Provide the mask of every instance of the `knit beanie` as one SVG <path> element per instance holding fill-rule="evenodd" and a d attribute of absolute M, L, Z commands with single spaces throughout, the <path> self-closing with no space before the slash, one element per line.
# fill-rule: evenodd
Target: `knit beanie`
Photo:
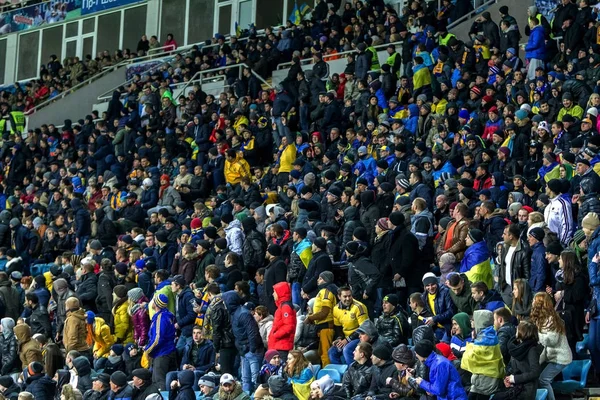
<path fill-rule="evenodd" d="M 160 293 L 155 296 L 154 301 L 155 304 L 158 308 L 163 309 L 167 307 L 168 305 L 168 297 L 164 294 Z"/>
<path fill-rule="evenodd" d="M 388 218 L 380 218 L 377 222 L 377 226 L 382 230 L 384 231 L 388 231 L 389 229 L 388 222 Z"/>
<path fill-rule="evenodd" d="M 423 340 L 419 342 L 414 346 L 414 350 L 416 354 L 423 358 L 427 358 L 432 353 L 434 349 L 434 345 L 431 341 L 427 340 Z"/>
<path fill-rule="evenodd" d="M 142 289 L 140 288 L 132 288 L 134 289 L 130 289 L 127 293 L 128 298 L 134 303 L 136 303 L 141 299 L 144 294 Z"/>
<path fill-rule="evenodd" d="M 582 221 L 582 228 L 585 228 L 590 230 L 593 231 L 600 225 L 600 219 L 597 213 L 593 212 L 591 212 L 586 214 Z"/>

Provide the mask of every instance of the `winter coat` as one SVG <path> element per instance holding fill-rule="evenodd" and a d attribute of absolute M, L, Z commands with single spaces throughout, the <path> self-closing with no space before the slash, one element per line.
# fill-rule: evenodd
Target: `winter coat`
<path fill-rule="evenodd" d="M 504 243 L 502 243 L 499 254 L 499 257 L 501 261 L 498 275 L 500 278 L 498 284 L 501 293 L 507 284 L 505 280 L 506 274 L 506 268 L 510 268 L 512 280 L 512 282 L 521 278 L 529 281 L 530 275 L 530 258 L 527 250 L 519 241 L 513 254 L 510 267 L 506 265 L 506 254 L 508 250 L 508 246 Z"/>
<path fill-rule="evenodd" d="M 98 358 L 107 356 L 109 352 L 112 345 L 114 344 L 116 340 L 113 334 L 111 333 L 111 329 L 101 317 L 96 317 L 94 321 L 93 328 L 93 337 L 94 343 L 93 352 Z"/>
<path fill-rule="evenodd" d="M 179 193 L 172 186 L 168 186 L 162 193 L 162 195 L 158 201 L 157 206 L 170 207 L 174 209 L 176 204 L 181 201 L 181 197 Z"/>
<path fill-rule="evenodd" d="M 243 243 L 242 252 L 244 265 L 247 271 L 255 270 L 263 266 L 264 261 L 267 248 L 267 244 L 263 235 L 253 228 L 247 235 Z"/>
<path fill-rule="evenodd" d="M 434 301 L 435 310 L 431 310 L 428 300 L 428 293 L 426 290 L 422 295 L 422 299 L 425 304 L 427 309 L 432 313 L 434 322 L 443 325 L 447 333 L 450 333 L 452 322 L 452 318 L 456 313 L 456 309 L 450 295 L 450 290 L 446 288 L 446 286 L 438 284 L 438 289 Z"/>
<path fill-rule="evenodd" d="M 503 217 L 503 213 L 499 210 L 494 212 L 490 218 L 485 218 L 482 223 L 482 230 L 485 236 L 485 242 L 487 243 L 489 254 L 496 254 L 496 244 L 502 240 L 502 236 L 504 229 L 507 224 Z"/>
<path fill-rule="evenodd" d="M 107 400 L 129 400 L 132 398 L 133 392 L 133 388 L 132 386 L 128 384 L 117 392 L 116 393 L 111 390 L 108 395 Z"/>
<path fill-rule="evenodd" d="M 133 326 L 131 317 L 128 313 L 128 302 L 126 301 L 121 304 L 112 308 L 113 317 L 114 335 L 117 343 L 125 344 L 133 342 Z"/>
<path fill-rule="evenodd" d="M 76 369 L 78 377 L 77 389 L 78 389 L 83 393 L 88 390 L 92 388 L 92 383 L 91 374 L 92 370 L 90 362 L 86 356 L 79 356 L 73 360 L 73 365 L 74 369 Z"/>
<path fill-rule="evenodd" d="M 463 218 L 463 219 L 458 222 L 458 224 L 454 230 L 454 234 L 452 239 L 452 243 L 451 247 L 444 251 L 444 246 L 449 229 L 446 230 L 442 236 L 439 242 L 437 252 L 438 254 L 448 252 L 454 254 L 457 260 L 457 261 L 461 261 L 464 255 L 466 248 L 466 239 L 469 229 L 469 220 Z M 454 219 L 450 221 L 448 227 L 450 227 L 456 221 Z"/>
<path fill-rule="evenodd" d="M 416 237 L 405 226 L 398 226 L 391 232 L 392 238 L 389 253 L 389 264 L 392 266 L 393 274 L 398 274 L 406 280 L 407 287 L 412 288 L 418 288 L 423 286 L 421 280 L 424 273 L 424 267 L 415 264 L 418 258 L 418 242 Z"/>
<path fill-rule="evenodd" d="M 5 318 L 2 321 L 2 325 L 3 331 L 0 335 L 0 371 L 1 375 L 7 375 L 11 373 L 21 371 L 21 365 L 18 358 L 19 352 L 19 343 L 13 331 L 15 321 Z"/>
<path fill-rule="evenodd" d="M 375 203 L 374 195 L 373 193 L 373 198 L 369 200 L 370 202 L 366 203 L 362 203 L 362 207 L 360 213 L 360 220 L 363 225 L 367 231 L 369 238 L 369 244 L 373 243 L 375 236 L 375 226 L 380 216 L 379 209 Z M 361 195 L 361 202 L 363 198 Z M 363 194 L 368 193 L 364 192 Z"/>
<path fill-rule="evenodd" d="M 548 269 L 548 263 L 545 257 L 545 248 L 543 242 L 539 242 L 530 247 L 531 255 L 531 263 L 529 283 L 531 290 L 535 293 L 540 292 L 545 290 L 546 278 L 546 273 Z"/>
<path fill-rule="evenodd" d="M 30 376 L 26 379 L 24 387 L 25 391 L 29 392 L 33 395 L 36 400 L 53 400 L 56 392 L 56 382 L 53 381 L 52 378 L 44 374 L 37 374 L 39 375 Z"/>
<path fill-rule="evenodd" d="M 372 379 L 368 394 L 370 396 L 382 395 L 386 397 L 392 392 L 392 387 L 386 384 L 387 378 L 390 377 L 393 379 L 397 379 L 399 372 L 396 367 L 393 360 L 388 360 L 381 366 L 372 365 Z"/>
<path fill-rule="evenodd" d="M 589 194 L 583 195 L 579 198 L 581 203 L 579 207 L 578 214 L 578 227 L 581 228 L 582 226 L 582 221 L 585 216 L 591 212 L 600 213 L 600 201 L 597 193 L 591 193 Z"/>
<path fill-rule="evenodd" d="M 102 270 L 98 276 L 98 285 L 96 302 L 97 312 L 98 316 L 102 317 L 104 321 L 110 321 L 112 305 L 112 292 L 117 283 L 114 271 L 107 272 Z"/>
<path fill-rule="evenodd" d="M 292 297 L 290 284 L 286 282 L 281 282 L 276 284 L 273 288 L 278 297 L 276 301 L 277 310 L 275 311 L 272 329 L 268 339 L 268 348 L 277 350 L 288 351 L 294 349 L 294 336 L 296 328 L 296 314 L 291 301 Z"/>
<path fill-rule="evenodd" d="M 248 309 L 241 304 L 241 300 L 238 294 L 234 291 L 228 291 L 221 296 L 231 317 L 232 332 L 235 338 L 235 345 L 240 354 L 246 355 L 249 352 L 255 354 L 262 353 L 264 348 L 257 323 Z"/>
<path fill-rule="evenodd" d="M 169 271 L 172 266 L 175 255 L 177 251 L 176 245 L 173 243 L 168 243 L 164 246 L 159 248 L 158 250 L 157 265 L 157 269 L 164 269 Z"/>
<path fill-rule="evenodd" d="M 363 294 L 367 294 L 370 300 L 371 299 L 375 298 L 377 286 L 380 280 L 381 276 L 377 267 L 372 264 L 369 258 L 364 255 L 368 251 L 364 246 L 359 246 L 359 253 L 348 260 L 348 282 L 352 289 L 353 297 L 359 299 L 363 299 Z"/>
<path fill-rule="evenodd" d="M 67 318 L 65 321 L 63 335 L 63 343 L 67 352 L 72 350 L 76 350 L 81 352 L 89 350 L 89 346 L 86 341 L 87 334 L 86 313 L 81 307 L 76 310 L 70 311 L 67 312 Z"/>
<path fill-rule="evenodd" d="M 542 345 L 531 340 L 519 342 L 513 336 L 508 343 L 508 351 L 510 358 L 510 362 L 507 366 L 507 374 L 514 376 L 515 387 L 520 387 L 523 389 L 516 398 L 520 400 L 534 400 L 536 397 L 536 393 L 538 386 L 538 380 L 542 370 L 539 360 L 543 349 Z"/>
<path fill-rule="evenodd" d="M 287 271 L 287 267 L 284 262 L 280 257 L 276 257 L 266 266 L 265 270 L 263 288 L 264 297 L 260 303 L 266 306 L 272 316 L 273 316 L 277 308 L 274 300 L 272 294 L 274 291 L 274 286 L 278 283 L 286 281 Z"/>
<path fill-rule="evenodd" d="M 89 272 L 82 276 L 79 284 L 76 291 L 77 296 L 79 299 L 83 308 L 87 310 L 96 311 L 96 303 L 98 282 L 98 278 L 93 272 Z"/>
<path fill-rule="evenodd" d="M 22 325 L 18 325 L 14 327 L 14 334 L 19 343 L 19 355 L 22 367 L 18 369 L 26 368 L 33 361 L 43 362 L 42 352 L 37 341 L 33 340 L 31 336 L 31 330 L 29 326 L 24 324 Z"/>
<path fill-rule="evenodd" d="M 316 253 L 313 253 L 313 257 L 309 263 L 308 268 L 304 276 L 302 283 L 302 290 L 311 297 L 315 297 L 318 292 L 317 280 L 320 274 L 325 271 L 332 271 L 332 263 L 330 258 L 326 251 L 320 251 Z"/>
<path fill-rule="evenodd" d="M 227 244 L 229 249 L 239 255 L 242 255 L 243 251 L 244 239 L 244 234 L 241 229 L 241 222 L 235 219 L 224 229 L 226 234 Z"/>
<path fill-rule="evenodd" d="M 186 343 L 182 356 L 182 359 L 180 369 L 183 370 L 183 366 L 187 364 L 192 365 L 197 369 L 195 370 L 206 374 L 214 366 L 215 358 L 215 353 L 213 345 L 210 341 L 205 341 L 200 344 L 196 351 L 196 358 L 193 360 L 194 342 L 190 337 Z"/>
<path fill-rule="evenodd" d="M 461 383 L 461 379 L 458 371 L 450 361 L 443 356 L 436 353 L 432 352 L 424 362 L 424 364 L 429 370 L 429 376 L 428 380 L 423 380 L 419 386 L 420 388 L 437 397 L 438 400 L 463 400 L 467 399 L 467 395 Z"/>
<path fill-rule="evenodd" d="M 394 348 L 402 343 L 407 344 L 407 340 L 410 335 L 410 332 L 404 331 L 404 327 L 409 326 L 405 323 L 403 327 L 402 319 L 406 322 L 406 317 L 400 313 L 398 314 L 391 314 L 384 313 L 377 319 L 376 324 L 377 331 L 379 334 L 379 338 L 386 341 Z"/>
<path fill-rule="evenodd" d="M 526 58 L 531 59 L 546 60 L 546 49 L 544 28 L 540 25 L 537 25 L 531 30 L 527 45 L 525 46 Z"/>
<path fill-rule="evenodd" d="M 181 254 L 180 257 L 175 257 L 173 263 L 171 267 L 171 275 L 182 275 L 184 278 L 187 285 L 193 282 L 197 272 L 197 268 L 199 257 L 195 252 L 191 254 L 185 255 Z"/>
<path fill-rule="evenodd" d="M 0 282 L 0 299 L 2 299 L 4 303 L 4 310 L 0 310 L 0 312 L 4 311 L 4 315 L 0 315 L 0 317 L 7 317 L 11 318 L 16 322 L 20 314 L 22 307 L 19 294 L 16 288 L 12 287 L 11 282 L 8 280 L 5 281 Z"/>
<path fill-rule="evenodd" d="M 147 342 L 148 335 L 150 324 L 149 316 L 146 308 L 140 305 L 144 303 L 148 303 L 148 298 L 142 296 L 137 303 L 133 305 L 129 311 L 131 312 L 131 322 L 133 326 L 133 337 L 134 341 L 138 346 L 143 347 Z"/>
<path fill-rule="evenodd" d="M 222 295 L 217 295 L 210 303 L 205 316 L 204 327 L 208 334 L 212 336 L 212 340 L 215 351 L 217 354 L 223 348 L 233 348 L 235 339 L 233 335 L 230 316 L 223 299 L 222 300 Z"/>
<path fill-rule="evenodd" d="M 346 394 L 346 398 L 350 399 L 358 395 L 366 395 L 370 388 L 374 370 L 371 360 L 367 360 L 363 365 L 355 361 L 349 366 L 343 377 L 342 386 Z"/>
<path fill-rule="evenodd" d="M 175 352 L 175 318 L 171 312 L 167 309 L 161 309 L 153 315 L 150 327 L 148 344 L 144 349 L 149 355 L 150 357 L 154 358 L 162 356 L 166 356 Z"/>
<path fill-rule="evenodd" d="M 195 300 L 196 300 L 194 294 L 190 288 L 186 286 L 176 297 L 177 304 L 176 313 L 176 320 L 182 336 L 191 337 L 194 324 L 197 314 L 193 311 Z"/>

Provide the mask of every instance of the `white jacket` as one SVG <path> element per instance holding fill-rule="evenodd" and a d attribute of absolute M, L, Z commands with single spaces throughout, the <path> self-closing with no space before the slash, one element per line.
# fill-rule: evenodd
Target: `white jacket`
<path fill-rule="evenodd" d="M 544 218 L 550 230 L 551 231 L 557 234 L 560 241 L 563 245 L 567 245 L 574 232 L 574 227 L 571 204 L 560 195 L 552 199 L 544 211 Z"/>

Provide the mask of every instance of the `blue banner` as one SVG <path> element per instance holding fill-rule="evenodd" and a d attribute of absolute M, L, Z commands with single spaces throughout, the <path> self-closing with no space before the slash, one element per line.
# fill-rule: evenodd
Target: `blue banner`
<path fill-rule="evenodd" d="M 81 13 L 83 15 L 94 13 L 113 8 L 120 7 L 142 1 L 143 0 L 82 0 Z"/>
<path fill-rule="evenodd" d="M 79 17 L 81 14 L 81 6 L 82 0 L 51 0 L 51 1 L 38 4 L 3 13 L 0 13 L 0 35 L 32 29 L 67 20 Z"/>

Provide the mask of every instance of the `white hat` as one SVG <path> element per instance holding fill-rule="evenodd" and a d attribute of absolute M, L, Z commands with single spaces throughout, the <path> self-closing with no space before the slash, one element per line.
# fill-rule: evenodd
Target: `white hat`
<path fill-rule="evenodd" d="M 429 272 L 423 275 L 422 282 L 424 286 L 426 286 L 430 284 L 436 284 L 438 283 L 438 279 L 433 272 Z"/>
<path fill-rule="evenodd" d="M 235 383 L 235 379 L 234 378 L 231 374 L 227 373 L 225 374 L 223 374 L 220 379 L 220 384 L 224 384 L 227 383 L 232 384 L 230 383 Z"/>
<path fill-rule="evenodd" d="M 596 117 L 598 116 L 598 109 L 596 107 L 592 107 L 587 110 L 586 114 L 590 114 Z"/>

